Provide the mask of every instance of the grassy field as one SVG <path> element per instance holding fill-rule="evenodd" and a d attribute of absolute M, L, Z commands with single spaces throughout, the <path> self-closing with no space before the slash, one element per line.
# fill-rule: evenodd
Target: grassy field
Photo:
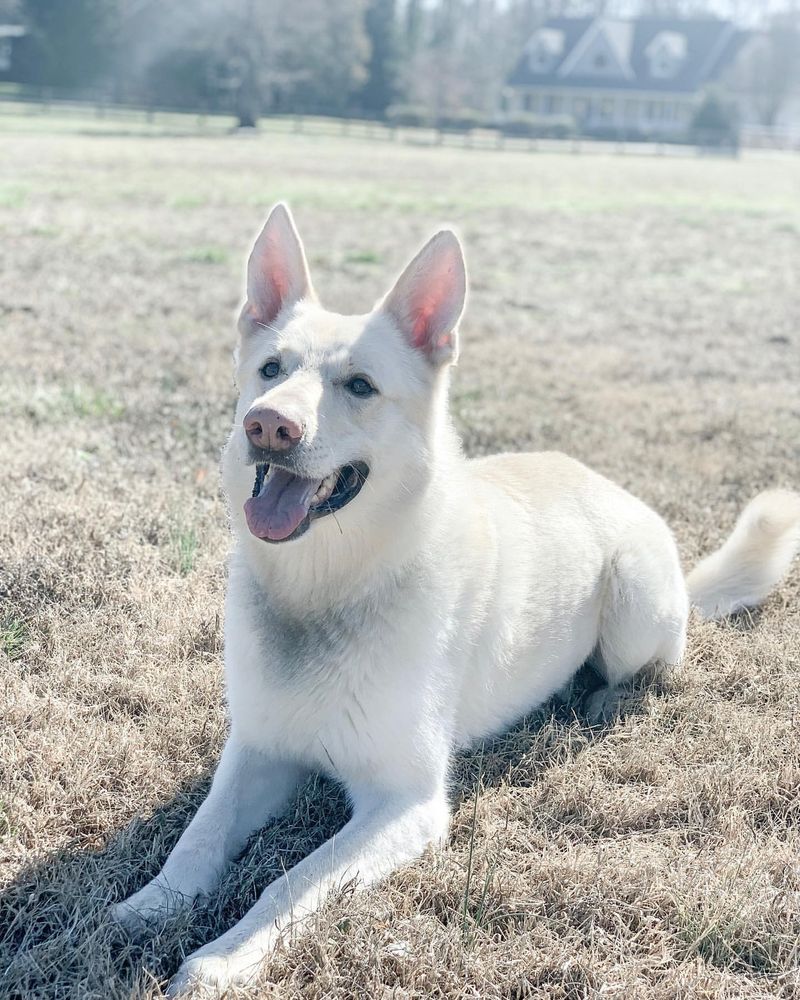
<path fill-rule="evenodd" d="M 452 404 L 468 452 L 560 448 L 591 464 L 652 503 L 673 525 L 687 566 L 720 540 L 749 496 L 768 485 L 800 486 L 800 161 L 776 156 L 738 160 L 536 155 L 435 149 L 289 135 L 124 135 L 96 120 L 51 134 L 45 119 L 0 118 L 0 465 L 0 995 L 10 1000 L 154 998 L 183 955 L 233 923 L 264 885 L 341 825 L 346 807 L 336 787 L 317 779 L 306 786 L 286 817 L 256 838 L 209 908 L 178 920 L 146 942 L 133 945 L 109 924 L 105 910 L 154 873 L 203 795 L 225 734 L 219 643 L 228 535 L 216 464 L 232 413 L 231 353 L 246 250 L 272 202 L 290 200 L 306 242 L 317 288 L 330 307 L 355 311 L 368 307 L 437 224 L 454 223 L 467 245 L 472 290 Z M 253 997 L 540 1000 L 797 997 L 800 987 L 800 566 L 761 612 L 720 624 L 693 622 L 686 670 L 666 686 L 642 691 L 613 724 L 591 728 L 576 698 L 554 705 L 453 767 L 455 816 L 449 845 L 366 894 L 343 893 L 320 914 L 315 931 L 274 957 Z"/>

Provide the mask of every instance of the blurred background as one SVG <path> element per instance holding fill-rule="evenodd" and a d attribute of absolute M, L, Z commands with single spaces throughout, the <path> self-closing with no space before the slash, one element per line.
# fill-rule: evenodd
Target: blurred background
<path fill-rule="evenodd" d="M 178 0 L 172 3 L 133 0 L 0 0 L 0 94 L 5 100 L 49 104 L 71 101 L 92 102 L 101 114 L 119 106 L 146 110 L 176 109 L 231 116 L 239 126 L 254 126 L 262 116 L 324 116 L 371 121 L 464 134 L 490 128 L 498 141 L 507 136 L 696 142 L 734 147 L 739 143 L 800 146 L 800 6 L 796 0 L 335 0 Z"/>

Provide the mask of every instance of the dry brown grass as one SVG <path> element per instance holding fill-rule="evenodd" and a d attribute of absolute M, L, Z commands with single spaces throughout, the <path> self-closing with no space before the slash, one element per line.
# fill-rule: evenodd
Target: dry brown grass
<path fill-rule="evenodd" d="M 227 536 L 216 466 L 233 405 L 229 356 L 244 253 L 270 202 L 288 197 L 306 238 L 318 287 L 331 307 L 365 308 L 437 222 L 454 221 L 467 241 L 473 289 L 452 403 L 469 451 L 561 447 L 631 488 L 671 520 L 687 564 L 721 538 L 745 500 L 768 484 L 799 485 L 800 169 L 793 159 L 683 160 L 475 153 L 296 137 L 210 138 L 23 133 L 17 118 L 2 136 L 0 207 L 2 270 L 0 609 L 0 994 L 10 999 L 154 997 L 183 954 L 231 924 L 265 884 L 341 824 L 345 804 L 333 785 L 312 781 L 286 818 L 258 836 L 209 909 L 181 919 L 141 946 L 131 944 L 108 924 L 105 908 L 153 875 L 202 795 L 225 733 L 220 664 L 220 624 Z M 798 735 L 800 576 L 796 571 L 760 614 L 721 624 L 693 623 L 687 670 L 666 689 L 644 689 L 617 722 L 591 730 L 575 700 L 548 708 L 454 768 L 455 817 L 449 846 L 361 896 L 345 891 L 320 914 L 316 931 L 274 958 L 254 996 L 321 998 L 790 998 L 800 992 L 800 749 Z"/>

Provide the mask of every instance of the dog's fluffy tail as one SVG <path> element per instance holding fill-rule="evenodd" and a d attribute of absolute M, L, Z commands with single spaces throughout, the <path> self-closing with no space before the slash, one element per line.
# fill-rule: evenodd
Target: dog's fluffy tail
<path fill-rule="evenodd" d="M 686 577 L 691 603 L 707 618 L 720 618 L 740 609 L 759 605 L 786 574 L 793 559 L 800 549 L 800 494 L 786 490 L 770 490 L 757 495 L 746 507 L 740 516 L 731 535 L 719 549 L 701 561 Z"/>

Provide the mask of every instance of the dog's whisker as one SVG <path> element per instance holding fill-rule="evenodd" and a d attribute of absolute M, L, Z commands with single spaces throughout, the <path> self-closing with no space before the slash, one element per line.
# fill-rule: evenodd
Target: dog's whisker
<path fill-rule="evenodd" d="M 279 335 L 281 331 L 277 328 L 269 324 L 264 323 L 260 321 L 256 320 L 255 323 L 256 326 L 269 332 L 272 332 Z"/>

